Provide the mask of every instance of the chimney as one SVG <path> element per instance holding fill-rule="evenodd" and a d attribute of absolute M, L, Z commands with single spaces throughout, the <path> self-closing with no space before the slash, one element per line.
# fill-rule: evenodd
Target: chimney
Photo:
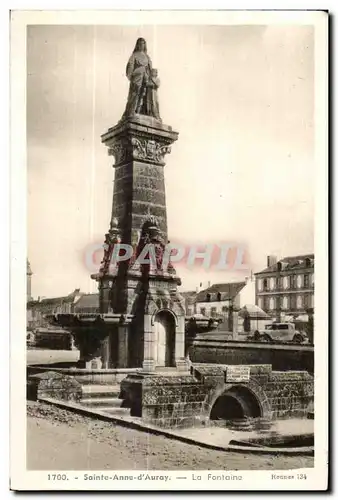
<path fill-rule="evenodd" d="M 211 281 L 208 281 L 208 287 L 209 289 L 211 285 Z"/>
<path fill-rule="evenodd" d="M 267 267 L 269 267 L 273 265 L 277 264 L 277 257 L 273 255 L 269 255 L 268 257 L 267 255 Z"/>

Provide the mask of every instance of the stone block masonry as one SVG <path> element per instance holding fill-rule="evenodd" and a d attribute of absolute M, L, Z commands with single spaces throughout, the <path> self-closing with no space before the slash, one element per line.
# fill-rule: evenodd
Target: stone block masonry
<path fill-rule="evenodd" d="M 260 344 L 244 342 L 235 342 L 224 340 L 223 341 L 204 338 L 200 340 L 196 338 L 189 347 L 189 356 L 193 364 L 198 363 L 212 363 L 226 365 L 233 365 L 244 364 L 242 365 L 268 364 L 272 365 L 273 370 L 283 371 L 290 370 L 303 370 L 313 374 L 314 370 L 314 351 L 313 346 L 303 345 L 288 345 Z"/>
<path fill-rule="evenodd" d="M 131 409 L 131 415 L 142 417 L 146 421 L 163 428 L 190 427 L 208 425 L 215 404 L 231 405 L 232 400 L 239 405 L 244 416 L 255 418 L 262 417 L 272 419 L 291 417 L 306 417 L 314 398 L 314 379 L 310 374 L 304 371 L 297 371 L 281 372 L 273 371 L 271 365 L 249 365 L 250 375 L 249 381 L 228 383 L 226 375 L 228 366 L 203 364 L 192 367 L 190 375 L 172 376 L 165 377 L 147 374 L 130 375 L 121 382 L 121 394 L 126 403 Z M 228 408 L 223 408 L 226 414 Z"/>

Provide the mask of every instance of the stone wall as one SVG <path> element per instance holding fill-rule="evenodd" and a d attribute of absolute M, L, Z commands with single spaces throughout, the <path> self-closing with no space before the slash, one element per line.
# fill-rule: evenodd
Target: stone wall
<path fill-rule="evenodd" d="M 314 350 L 312 346 L 302 345 L 283 345 L 259 344 L 245 342 L 217 341 L 210 339 L 204 339 L 202 340 L 193 340 L 189 348 L 189 355 L 192 363 L 212 363 L 225 365 L 248 364 L 252 365 L 257 364 L 271 364 L 273 369 L 278 371 L 297 370 L 304 370 L 313 374 L 314 370 Z"/>
<path fill-rule="evenodd" d="M 190 375 L 174 376 L 148 376 L 139 374 L 139 376 L 128 376 L 121 384 L 121 397 L 125 400 L 125 404 L 131 408 L 131 415 L 141 417 L 146 421 L 154 425 L 165 428 L 174 427 L 186 427 L 202 425 L 207 419 L 207 414 L 205 406 L 209 390 L 208 386 L 199 381 L 194 377 Z"/>
<path fill-rule="evenodd" d="M 300 417 L 306 417 L 309 408 L 313 402 L 314 394 L 314 381 L 312 376 L 304 371 L 295 371 L 283 372 L 273 371 L 271 365 L 250 365 L 250 379 L 246 382 L 227 382 L 227 365 L 220 365 L 203 364 L 193 366 L 190 375 L 172 376 L 168 377 L 142 374 L 128 376 L 121 384 L 121 397 L 125 400 L 125 404 L 131 408 L 131 415 L 138 416 L 154 425 L 162 427 L 186 427 L 208 425 L 211 411 L 220 396 L 227 394 L 234 396 L 241 404 L 248 416 L 269 418 Z M 258 413 L 250 416 L 250 410 L 253 401 L 258 409 Z"/>
<path fill-rule="evenodd" d="M 81 385 L 74 377 L 52 371 L 44 371 L 46 372 L 33 374 L 27 379 L 27 399 L 34 400 L 41 398 L 51 398 L 59 400 L 78 401 L 81 399 L 82 393 L 82 389 Z"/>

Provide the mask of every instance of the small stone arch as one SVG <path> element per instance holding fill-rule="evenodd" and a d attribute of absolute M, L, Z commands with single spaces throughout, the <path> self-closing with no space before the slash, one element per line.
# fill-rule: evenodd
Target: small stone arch
<path fill-rule="evenodd" d="M 156 356 L 155 355 L 156 362 L 156 366 L 175 367 L 175 361 L 176 340 L 177 322 L 177 317 L 170 309 L 162 308 L 155 313 L 152 317 L 151 322 L 154 333 Z"/>
<path fill-rule="evenodd" d="M 238 411 L 242 412 L 242 417 L 246 416 L 255 418 L 260 417 L 269 418 L 271 415 L 271 406 L 264 390 L 255 381 L 251 381 L 246 384 L 225 384 L 221 387 L 218 387 L 209 394 L 207 409 L 208 410 L 209 418 L 213 419 L 217 413 L 220 415 L 220 410 L 223 405 L 232 398 L 234 407 L 237 407 Z"/>
<path fill-rule="evenodd" d="M 156 316 L 161 313 L 167 313 L 172 315 L 174 319 L 175 325 L 176 328 L 178 325 L 178 318 L 175 312 L 170 309 L 163 307 L 158 309 L 154 312 L 153 312 L 151 320 L 151 325 L 154 326 L 155 322 Z"/>

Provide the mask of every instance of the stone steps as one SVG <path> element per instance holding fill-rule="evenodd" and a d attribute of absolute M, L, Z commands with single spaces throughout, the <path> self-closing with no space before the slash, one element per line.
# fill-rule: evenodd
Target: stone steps
<path fill-rule="evenodd" d="M 130 408 L 122 407 L 123 403 L 123 399 L 120 398 L 120 385 L 111 385 L 87 384 L 82 386 L 82 399 L 80 400 L 80 404 L 89 408 L 101 411 L 111 415 L 128 416 L 130 415 Z"/>
<path fill-rule="evenodd" d="M 110 397 L 97 397 L 93 398 L 83 398 L 79 401 L 83 404 L 87 406 L 96 407 L 121 407 L 123 400 L 118 398 Z"/>
<path fill-rule="evenodd" d="M 82 385 L 82 393 L 83 399 L 112 398 L 118 398 L 120 394 L 120 385 L 104 385 L 93 384 L 89 385 Z"/>

